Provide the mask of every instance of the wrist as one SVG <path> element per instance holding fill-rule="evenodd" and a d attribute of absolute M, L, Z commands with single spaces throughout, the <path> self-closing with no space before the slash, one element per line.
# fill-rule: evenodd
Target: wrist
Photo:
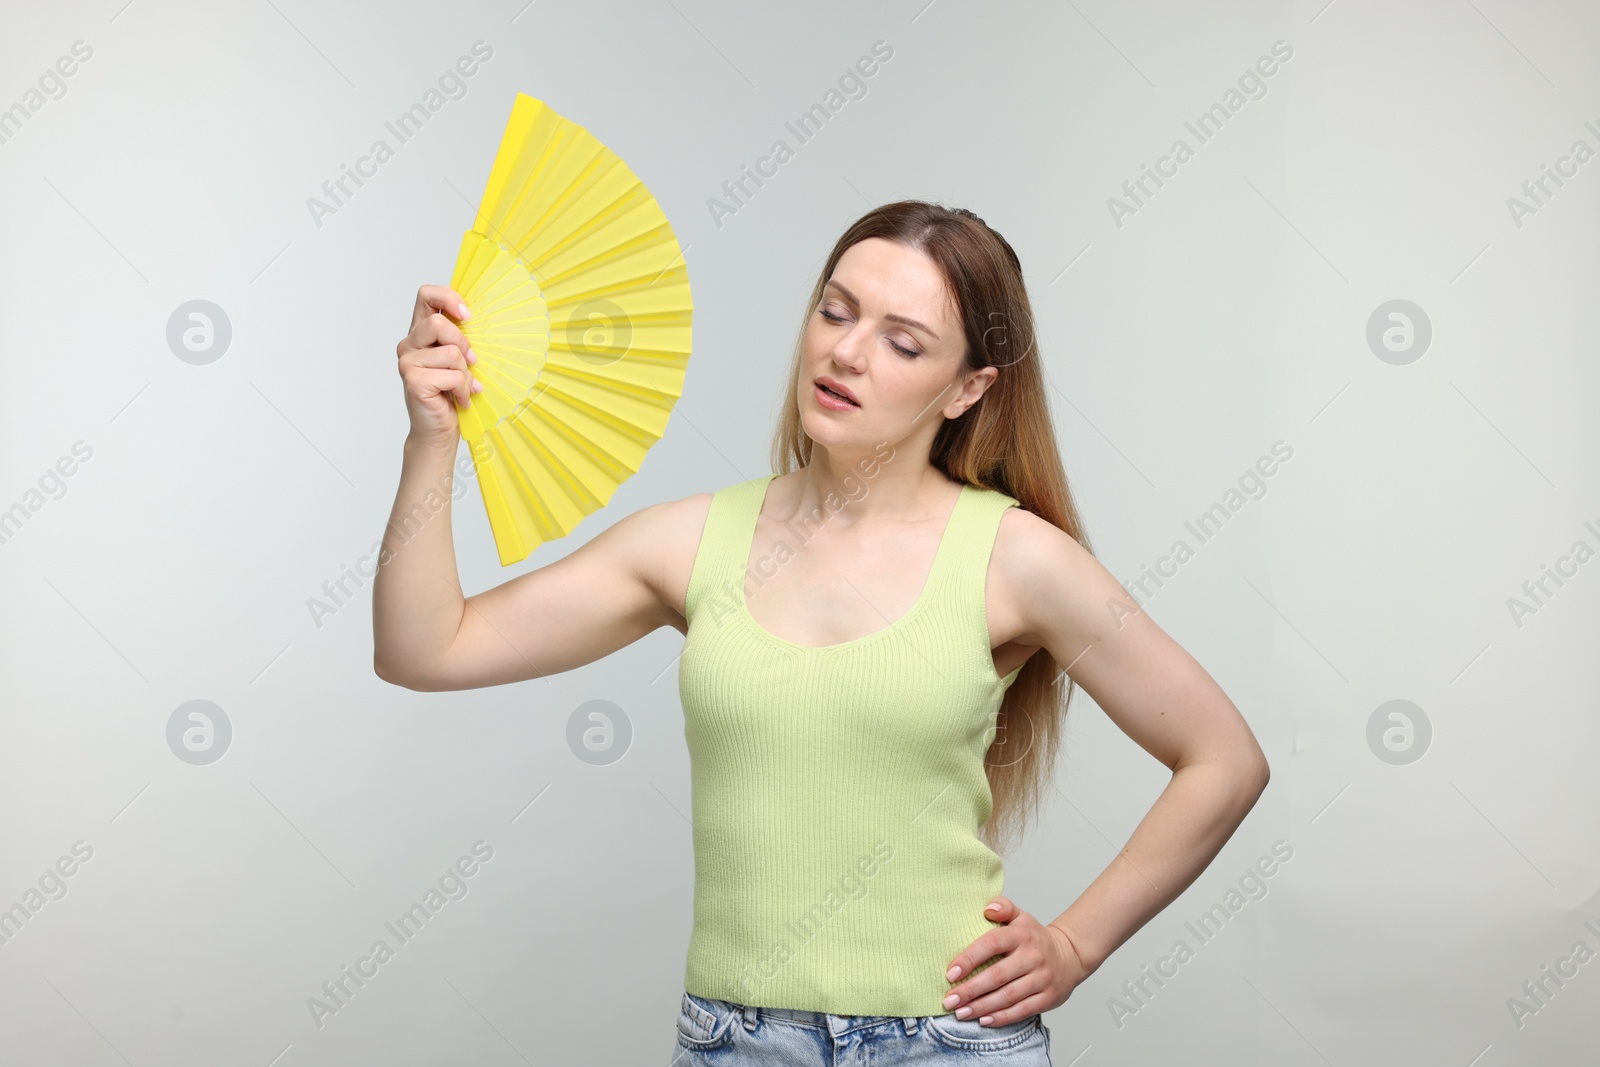
<path fill-rule="evenodd" d="M 1095 972 L 1103 964 L 1105 956 L 1089 947 L 1086 940 L 1058 919 L 1047 924 L 1068 946 L 1077 958 L 1086 976 Z"/>

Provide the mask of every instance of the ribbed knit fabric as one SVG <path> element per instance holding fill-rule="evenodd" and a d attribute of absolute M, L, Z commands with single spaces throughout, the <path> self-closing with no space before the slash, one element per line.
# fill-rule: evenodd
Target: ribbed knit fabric
<path fill-rule="evenodd" d="M 792 527 L 783 547 L 746 568 L 770 475 L 723 488 L 713 496 L 686 593 L 687 634 L 680 661 L 680 692 L 691 764 L 695 872 L 694 919 L 685 974 L 686 992 L 737 1003 L 855 1015 L 922 1016 L 944 1013 L 949 961 L 995 924 L 981 911 L 1003 889 L 1003 861 L 976 836 L 993 807 L 982 759 L 994 735 L 997 708 L 1022 667 L 1001 678 L 995 673 L 985 614 L 985 576 L 1002 512 L 1019 501 L 993 490 L 963 486 L 919 600 L 895 623 L 854 641 L 814 649 L 779 639 L 755 622 L 745 600 L 815 533 Z"/>

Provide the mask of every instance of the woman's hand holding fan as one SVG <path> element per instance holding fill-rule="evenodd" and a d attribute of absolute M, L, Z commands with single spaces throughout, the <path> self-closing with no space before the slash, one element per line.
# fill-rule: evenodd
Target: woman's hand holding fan
<path fill-rule="evenodd" d="M 419 288 L 409 331 L 397 346 L 398 370 L 404 384 L 405 397 L 411 424 L 410 438 L 426 444 L 436 444 L 453 452 L 460 433 L 458 409 L 469 408 L 471 395 L 483 389 L 468 368 L 477 358 L 456 320 L 468 319 L 461 297 L 449 286 L 425 285 Z"/>

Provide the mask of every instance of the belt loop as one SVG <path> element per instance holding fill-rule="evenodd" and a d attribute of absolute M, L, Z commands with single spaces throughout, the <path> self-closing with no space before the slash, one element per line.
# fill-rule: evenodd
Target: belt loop
<path fill-rule="evenodd" d="M 915 1036 L 917 1032 L 919 1019 L 916 1017 L 903 1017 L 904 1027 L 908 1036 Z"/>
<path fill-rule="evenodd" d="M 759 1015 L 759 1010 L 756 1006 L 750 1005 L 744 1005 L 742 1009 L 744 1018 L 744 1026 L 749 1031 L 755 1031 Z"/>

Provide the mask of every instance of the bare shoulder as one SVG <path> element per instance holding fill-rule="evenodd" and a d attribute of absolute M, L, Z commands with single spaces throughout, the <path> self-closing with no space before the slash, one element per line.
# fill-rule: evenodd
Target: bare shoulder
<path fill-rule="evenodd" d="M 1019 506 L 1008 508 L 1003 512 L 996 537 L 995 556 L 1004 566 L 1025 568 L 1040 563 L 1055 566 L 1076 561 L 1080 564 L 1093 560 L 1092 554 L 1064 530 L 1045 519 Z"/>
<path fill-rule="evenodd" d="M 1065 599 L 1085 604 L 1106 592 L 1107 582 L 1121 590 L 1092 553 L 1065 530 L 1021 507 L 1011 507 L 1002 513 L 988 570 L 988 600 L 992 637 L 997 645 L 1011 640 L 1030 647 L 1045 644 L 1040 627 L 1046 604 L 1059 608 Z"/>
<path fill-rule="evenodd" d="M 713 494 L 704 492 L 645 506 L 616 523 L 619 530 L 627 539 L 629 556 L 638 568 L 638 573 L 661 605 L 662 623 L 685 633 L 687 628 L 684 613 L 687 588 Z"/>
<path fill-rule="evenodd" d="M 1132 595 L 1090 551 L 1068 533 L 1035 515 L 1014 507 L 1003 515 L 990 564 L 989 610 L 1003 621 L 994 634 L 1015 641 L 1025 649 L 1042 647 L 1124 733 L 1171 771 L 1189 763 L 1209 763 L 1230 769 L 1255 788 L 1248 798 L 1251 804 L 1271 775 L 1267 762 L 1242 715 L 1203 667 L 1152 619 Z"/>

